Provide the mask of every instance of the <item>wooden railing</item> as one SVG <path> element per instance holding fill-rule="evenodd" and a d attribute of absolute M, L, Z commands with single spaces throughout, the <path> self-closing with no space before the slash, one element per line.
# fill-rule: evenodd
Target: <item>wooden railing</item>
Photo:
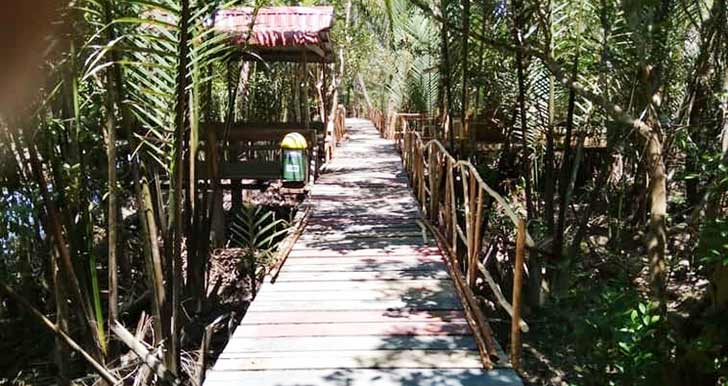
<path fill-rule="evenodd" d="M 346 114 L 347 114 L 346 109 L 343 105 L 339 105 L 336 112 L 334 122 L 334 136 L 336 145 L 339 145 L 344 138 L 346 134 L 346 128 L 345 124 Z"/>
<path fill-rule="evenodd" d="M 327 128 L 325 144 L 325 162 L 330 161 L 333 157 L 334 152 L 336 148 L 344 138 L 346 134 L 345 117 L 346 119 L 346 108 L 342 105 L 338 105 L 334 114 L 332 124 Z"/>
<path fill-rule="evenodd" d="M 387 124 L 385 115 L 379 110 L 374 108 L 370 108 L 368 112 L 368 117 L 370 121 L 374 124 L 375 128 L 382 133 L 383 137 L 389 139 L 393 138 L 388 137 L 384 134 L 386 130 L 386 124 Z"/>
<path fill-rule="evenodd" d="M 493 365 L 491 358 L 498 356 L 490 327 L 481 309 L 477 293 L 481 284 L 489 288 L 497 302 L 511 317 L 511 364 L 515 367 L 519 365 L 521 331 L 528 332 L 528 325 L 520 318 L 521 284 L 527 245 L 533 246 L 533 242 L 526 231 L 525 222 L 504 198 L 483 181 L 475 166 L 469 162 L 455 159 L 438 139 L 424 140 L 421 130 L 410 129 L 405 115 L 399 115 L 398 119 L 401 126 L 401 140 L 391 124 L 374 121 L 384 137 L 397 140 L 403 161 L 422 212 L 429 222 L 428 226 L 437 237 L 442 247 L 450 256 L 450 265 L 458 291 L 465 302 L 465 308 L 480 346 L 484 366 L 489 367 Z M 498 283 L 507 284 L 508 280 L 512 286 L 510 303 Z M 374 112 L 369 116 L 382 119 L 382 113 Z"/>

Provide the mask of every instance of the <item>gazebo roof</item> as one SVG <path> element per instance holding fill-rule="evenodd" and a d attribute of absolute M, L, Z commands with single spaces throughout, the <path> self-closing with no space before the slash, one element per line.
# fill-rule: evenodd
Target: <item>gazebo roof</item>
<path fill-rule="evenodd" d="M 334 10 L 332 6 L 316 6 L 314 7 L 267 7 L 259 8 L 255 14 L 253 7 L 239 7 L 218 11 L 215 16 L 215 28 L 220 31 L 229 34 L 235 43 L 247 47 L 253 58 L 257 56 L 267 61 L 310 62 L 333 62 L 332 46 L 329 40 L 329 33 L 333 25 L 334 17 Z M 254 24 L 251 28 L 254 19 Z"/>

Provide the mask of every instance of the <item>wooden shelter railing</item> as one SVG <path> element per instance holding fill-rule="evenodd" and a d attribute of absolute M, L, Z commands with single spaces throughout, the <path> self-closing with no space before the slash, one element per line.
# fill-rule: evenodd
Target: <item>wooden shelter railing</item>
<path fill-rule="evenodd" d="M 385 138 L 397 140 L 398 146 L 402 154 L 403 162 L 423 214 L 428 220 L 430 228 L 449 253 L 451 269 L 469 317 L 476 331 L 476 340 L 482 343 L 489 357 L 484 359 L 484 365 L 490 366 L 490 357 L 498 356 L 489 325 L 481 309 L 476 295 L 482 285 L 489 288 L 497 302 L 511 316 L 511 362 L 514 367 L 518 367 L 520 348 L 520 333 L 528 331 L 528 326 L 520 317 L 521 282 L 527 245 L 532 246 L 533 242 L 526 231 L 524 219 L 516 213 L 507 200 L 485 183 L 474 165 L 467 161 L 455 159 L 438 139 L 425 140 L 422 129 L 410 129 L 406 115 L 395 115 L 399 126 L 382 121 L 383 114 L 377 111 L 370 111 L 370 117 Z M 512 285 L 510 303 L 498 283 L 505 284 L 510 280 Z"/>
<path fill-rule="evenodd" d="M 302 123 L 282 122 L 239 122 L 228 124 L 215 122 L 203 124 L 201 140 L 206 143 L 205 151 L 211 153 L 210 158 L 216 160 L 218 174 L 213 177 L 225 179 L 250 179 L 273 180 L 280 178 L 282 169 L 281 162 L 281 150 L 280 143 L 287 134 L 296 132 L 304 136 L 309 145 L 307 152 L 311 165 L 311 176 L 316 177 L 321 164 L 319 147 L 323 147 L 323 124 L 319 122 L 313 122 L 308 129 Z M 198 168 L 200 178 L 209 178 L 208 168 L 203 165 L 207 162 L 201 162 Z M 208 141 L 213 144 L 216 146 L 207 146 Z"/>

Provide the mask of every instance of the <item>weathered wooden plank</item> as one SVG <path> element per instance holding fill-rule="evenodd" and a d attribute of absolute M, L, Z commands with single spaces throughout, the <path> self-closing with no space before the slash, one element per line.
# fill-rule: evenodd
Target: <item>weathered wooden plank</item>
<path fill-rule="evenodd" d="M 319 217 L 311 221 L 309 226 L 313 228 L 317 226 L 341 226 L 345 225 L 356 226 L 403 226 L 416 225 L 417 223 L 416 219 L 410 218 L 392 218 L 370 217 L 362 217 L 354 218 L 347 216 L 331 216 L 329 217 Z"/>
<path fill-rule="evenodd" d="M 313 302 L 308 300 L 288 301 L 254 301 L 250 307 L 250 311 L 301 311 L 318 310 L 322 311 L 353 310 L 396 310 L 400 309 L 415 310 L 458 310 L 462 309 L 462 305 L 454 294 L 442 294 L 439 298 L 429 297 L 414 297 L 410 299 L 380 300 L 381 301 L 369 300 L 330 300 Z"/>
<path fill-rule="evenodd" d="M 378 272 L 387 271 L 440 271 L 446 268 L 445 264 L 440 261 L 418 262 L 419 261 L 405 262 L 379 262 L 374 260 L 361 263 L 345 263 L 333 265 L 299 264 L 285 265 L 281 272 L 321 272 L 374 271 Z"/>
<path fill-rule="evenodd" d="M 333 193 L 341 191 L 346 192 L 353 192 L 365 194 L 369 194 L 373 192 L 385 192 L 388 194 L 392 192 L 400 193 L 404 196 L 410 196 L 411 192 L 408 185 L 403 183 L 391 184 L 377 184 L 362 182 L 349 182 L 320 184 L 315 186 L 311 189 L 312 194 L 316 194 L 320 192 L 323 194 Z"/>
<path fill-rule="evenodd" d="M 350 257 L 349 256 L 335 257 L 295 257 L 287 261 L 287 265 L 293 266 L 298 265 L 326 265 L 330 266 L 343 265 L 347 265 L 368 264 L 372 263 L 381 264 L 429 264 L 443 261 L 443 257 L 434 255 L 426 256 L 379 256 L 374 255 L 370 256 Z"/>
<path fill-rule="evenodd" d="M 357 208 L 348 207 L 342 205 L 338 206 L 314 207 L 316 213 L 311 217 L 315 219 L 334 215 L 337 216 L 345 216 L 355 218 L 359 217 L 380 216 L 388 216 L 395 219 L 406 219 L 418 216 L 419 214 L 417 207 L 396 208 L 367 208 L 363 207 Z"/>
<path fill-rule="evenodd" d="M 522 386 L 520 379 L 513 370 L 503 369 L 488 371 L 477 369 L 334 369 L 316 370 L 278 370 L 256 371 L 213 371 L 208 373 L 206 385 L 211 386 L 363 386 Z"/>
<path fill-rule="evenodd" d="M 469 335 L 470 331 L 467 322 L 403 322 L 393 321 L 388 323 L 369 322 L 365 323 L 345 323 L 341 322 L 331 323 L 297 323 L 244 325 L 235 330 L 234 337 L 281 337 L 288 336 L 292 337 L 307 336 L 349 336 L 372 335 Z"/>
<path fill-rule="evenodd" d="M 391 246 L 387 245 L 371 246 L 359 245 L 356 249 L 343 247 L 339 248 L 328 247 L 326 248 L 305 248 L 301 245 L 296 245 L 291 252 L 289 257 L 301 257 L 310 256 L 314 257 L 329 256 L 388 256 L 415 255 L 430 255 L 443 256 L 441 251 L 437 247 L 425 246 Z"/>
<path fill-rule="evenodd" d="M 307 236 L 300 239 L 297 244 L 297 250 L 308 249 L 318 250 L 322 252 L 331 251 L 345 251 L 358 250 L 364 248 L 383 248 L 412 247 L 417 248 L 435 245 L 434 238 L 423 239 L 420 235 L 415 237 L 391 238 L 358 238 L 354 237 L 340 238 L 321 238 L 313 239 Z"/>
<path fill-rule="evenodd" d="M 308 301 L 314 302 L 325 301 L 352 300 L 369 300 L 373 301 L 384 300 L 396 300 L 414 298 L 430 301 L 437 301 L 451 297 L 451 289 L 434 288 L 432 289 L 382 289 L 346 290 L 332 291 L 304 288 L 300 291 L 269 291 L 258 294 L 255 301 L 266 302 L 275 302 Z"/>
<path fill-rule="evenodd" d="M 335 231 L 330 231 L 323 233 L 319 232 L 315 233 L 309 232 L 300 239 L 304 243 L 312 241 L 325 241 L 331 243 L 344 240 L 355 240 L 376 239 L 377 241 L 386 240 L 391 240 L 392 243 L 399 243 L 410 242 L 410 245 L 421 245 L 423 242 L 423 232 L 417 228 L 410 230 L 392 230 L 364 231 L 353 232 Z M 427 239 L 431 239 L 429 236 Z"/>
<path fill-rule="evenodd" d="M 390 335 L 348 336 L 314 336 L 292 337 L 241 337 L 233 335 L 223 353 L 251 353 L 261 356 L 271 352 L 284 351 L 308 351 L 315 355 L 317 351 L 356 350 L 384 350 L 395 349 L 406 350 L 410 349 L 417 350 L 478 350 L 471 335 L 426 335 L 412 336 L 406 335 L 394 336 Z"/>
<path fill-rule="evenodd" d="M 347 225 L 337 224 L 332 225 L 316 224 L 309 224 L 306 229 L 307 235 L 329 235 L 333 233 L 346 235 L 351 234 L 376 235 L 394 233 L 416 233 L 421 234 L 422 229 L 416 222 L 411 223 L 393 224 L 351 224 Z"/>
<path fill-rule="evenodd" d="M 454 310 L 444 311 L 435 310 L 431 311 L 411 310 L 392 310 L 390 311 L 290 311 L 268 312 L 250 312 L 245 315 L 242 325 L 257 324 L 306 323 L 338 323 L 371 322 L 381 323 L 388 322 L 454 322 L 458 323 L 466 322 L 463 312 Z"/>
<path fill-rule="evenodd" d="M 261 293 L 271 291 L 279 291 L 283 292 L 292 291 L 297 292 L 303 289 L 307 290 L 326 291 L 357 290 L 372 290 L 381 289 L 390 290 L 394 289 L 399 290 L 417 290 L 436 289 L 448 291 L 454 288 L 452 280 L 432 279 L 423 279 L 421 280 L 404 280 L 400 281 L 382 280 L 376 280 L 360 282 L 324 281 L 298 282 L 277 282 L 273 284 L 264 284 L 258 292 Z"/>
<path fill-rule="evenodd" d="M 321 207 L 331 206 L 358 207 L 366 207 L 372 205 L 380 208 L 384 207 L 407 206 L 416 206 L 417 202 L 413 198 L 406 196 L 402 193 L 396 198 L 383 200 L 382 195 L 374 193 L 364 194 L 357 192 L 350 192 L 349 196 L 341 195 L 329 195 L 317 194 L 312 196 L 313 200 L 320 200 L 312 204 Z M 356 201 L 352 202 L 353 197 Z"/>
<path fill-rule="evenodd" d="M 446 368 L 466 368 L 477 369 L 482 367 L 477 352 L 472 351 L 440 350 L 435 351 L 419 350 L 378 350 L 374 351 L 338 351 L 318 352 L 314 355 L 306 351 L 281 352 L 258 354 L 252 357 L 248 354 L 227 354 L 219 358 L 214 371 L 247 370 L 296 369 L 317 369 L 346 368 L 353 369 L 376 368 L 388 369 L 403 368 L 437 369 Z"/>
<path fill-rule="evenodd" d="M 288 272 L 284 275 L 278 277 L 275 283 L 305 281 L 336 281 L 355 282 L 377 280 L 375 281 L 388 280 L 410 280 L 433 279 L 449 279 L 449 274 L 444 271 L 367 271 L 363 272 Z"/>

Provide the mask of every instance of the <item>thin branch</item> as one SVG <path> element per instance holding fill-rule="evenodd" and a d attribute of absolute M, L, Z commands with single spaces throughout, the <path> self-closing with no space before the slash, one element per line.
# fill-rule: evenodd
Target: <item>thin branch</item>
<path fill-rule="evenodd" d="M 47 328 L 57 336 L 61 338 L 66 344 L 81 355 L 95 370 L 99 376 L 112 385 L 120 385 L 122 381 L 111 374 L 109 370 L 96 360 L 60 328 L 38 310 L 24 298 L 16 293 L 8 286 L 4 283 L 0 283 L 0 292 L 17 302 L 29 311 Z"/>
<path fill-rule="evenodd" d="M 126 345 L 152 370 L 156 373 L 160 380 L 169 385 L 180 385 L 181 381 L 165 366 L 159 358 L 148 350 L 132 333 L 127 330 L 117 321 L 113 322 L 110 327 L 110 328 L 118 338 L 122 342 Z"/>

